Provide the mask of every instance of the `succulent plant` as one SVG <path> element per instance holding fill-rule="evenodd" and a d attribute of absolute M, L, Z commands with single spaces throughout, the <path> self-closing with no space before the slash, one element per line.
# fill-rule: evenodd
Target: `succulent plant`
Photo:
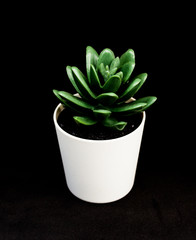
<path fill-rule="evenodd" d="M 86 67 L 87 77 L 76 67 L 67 66 L 66 69 L 68 77 L 73 86 L 78 94 L 78 95 L 73 94 L 63 91 L 53 90 L 54 94 L 58 97 L 65 107 L 70 108 L 73 112 L 73 119 L 79 124 L 90 126 L 99 123 L 106 127 L 113 128 L 122 131 L 127 124 L 127 119 L 134 114 L 139 113 L 147 109 L 156 101 L 156 97 L 152 96 L 145 97 L 135 100 L 129 101 L 143 85 L 147 77 L 146 73 L 140 74 L 134 78 L 130 78 L 135 66 L 135 55 L 132 49 L 127 50 L 120 58 L 115 56 L 112 50 L 106 48 L 99 55 L 93 47 L 88 46 L 86 49 Z"/>

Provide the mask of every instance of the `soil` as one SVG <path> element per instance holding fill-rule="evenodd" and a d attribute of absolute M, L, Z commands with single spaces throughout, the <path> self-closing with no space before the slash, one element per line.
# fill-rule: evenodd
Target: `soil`
<path fill-rule="evenodd" d="M 57 121 L 59 125 L 63 130 L 72 135 L 75 136 L 86 139 L 99 140 L 104 140 L 113 139 L 125 136 L 135 130 L 140 124 L 142 120 L 142 113 L 136 114 L 128 118 L 128 121 L 126 120 L 128 122 L 126 126 L 122 131 L 115 130 L 113 129 L 107 128 L 100 124 L 97 124 L 93 126 L 84 126 L 76 124 L 71 113 L 68 109 L 64 109 L 60 114 Z"/>

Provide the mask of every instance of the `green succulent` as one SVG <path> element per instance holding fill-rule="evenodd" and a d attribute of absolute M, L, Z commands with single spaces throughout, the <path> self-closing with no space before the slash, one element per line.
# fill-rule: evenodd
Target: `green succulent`
<path fill-rule="evenodd" d="M 134 78 L 130 78 L 135 66 L 135 55 L 132 49 L 127 50 L 120 58 L 115 56 L 112 50 L 105 48 L 99 55 L 93 47 L 88 46 L 86 49 L 86 67 L 87 77 L 76 67 L 67 66 L 66 69 L 68 77 L 73 86 L 78 94 L 77 96 L 64 91 L 53 90 L 54 94 L 58 97 L 65 107 L 70 108 L 73 112 L 73 119 L 79 124 L 90 126 L 99 123 L 106 127 L 113 128 L 119 130 L 123 130 L 127 123 L 126 119 L 134 114 L 144 111 L 155 102 L 157 98 L 153 96 L 144 97 L 130 102 L 126 102 L 134 96 L 144 83 L 147 77 L 146 73 L 140 74 Z"/>

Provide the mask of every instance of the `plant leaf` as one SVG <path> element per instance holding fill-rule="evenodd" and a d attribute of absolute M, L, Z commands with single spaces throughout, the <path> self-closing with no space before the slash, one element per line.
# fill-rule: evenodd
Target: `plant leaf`
<path fill-rule="evenodd" d="M 90 99 L 91 100 L 96 98 L 96 96 L 91 90 L 88 85 L 86 81 L 86 78 L 82 73 L 77 67 L 72 67 L 73 76 L 76 84 L 80 92 L 80 94 L 83 98 L 88 99 Z"/>
<path fill-rule="evenodd" d="M 90 83 L 91 87 L 97 91 L 99 91 L 102 87 L 97 73 L 94 66 L 91 64 L 90 71 Z"/>
<path fill-rule="evenodd" d="M 120 67 L 126 63 L 129 62 L 135 62 L 135 55 L 133 50 L 131 49 L 127 50 L 120 58 Z"/>
<path fill-rule="evenodd" d="M 137 99 L 135 102 L 136 103 L 140 104 L 141 103 L 145 103 L 146 105 L 142 107 L 143 108 L 139 111 L 143 111 L 150 107 L 157 99 L 157 97 L 153 96 L 147 96 L 149 97 L 145 97 Z"/>
<path fill-rule="evenodd" d="M 108 109 L 115 113 L 121 113 L 126 114 L 131 112 L 134 111 L 142 109 L 147 105 L 145 102 L 140 102 L 134 101 L 130 103 L 126 103 L 118 105 L 114 107 L 111 107 Z"/>
<path fill-rule="evenodd" d="M 70 103 L 70 102 L 65 99 L 63 99 L 60 95 L 58 90 L 53 90 L 53 92 L 57 97 L 63 104 L 64 106 L 74 111 L 75 112 L 80 113 L 80 114 L 84 112 L 84 110 L 80 108 L 77 107 L 79 106 Z"/>
<path fill-rule="evenodd" d="M 59 95 L 64 98 L 64 99 L 70 103 L 74 104 L 82 108 L 88 109 L 92 109 L 91 110 L 95 107 L 94 106 L 78 97 L 74 96 L 71 94 L 67 92 L 63 91 L 58 91 L 58 95 Z"/>
<path fill-rule="evenodd" d="M 86 116 L 83 117 L 79 116 L 75 116 L 73 117 L 76 123 L 79 124 L 87 126 L 91 126 L 96 124 L 97 122 L 98 121 L 94 119 Z"/>
<path fill-rule="evenodd" d="M 117 71 L 117 67 L 110 70 L 110 76 L 114 75 Z"/>
<path fill-rule="evenodd" d="M 120 77 L 120 78 L 122 82 L 123 76 L 123 72 L 119 71 L 121 72 L 116 73 L 115 75 Z"/>
<path fill-rule="evenodd" d="M 99 67 L 100 72 L 104 79 L 105 82 L 108 78 L 110 73 L 106 68 L 102 62 Z"/>
<path fill-rule="evenodd" d="M 118 130 L 122 131 L 125 127 L 127 124 L 127 122 L 121 121 L 117 123 L 117 125 L 116 123 L 114 127 Z"/>
<path fill-rule="evenodd" d="M 98 121 L 102 121 L 107 118 L 111 115 L 111 111 L 104 109 L 94 109 L 93 111 L 94 115 Z"/>
<path fill-rule="evenodd" d="M 135 55 L 133 50 L 131 49 L 127 50 L 120 58 L 120 64 L 119 68 L 123 73 L 123 83 L 125 83 L 130 77 L 131 73 L 132 73 L 135 66 Z"/>
<path fill-rule="evenodd" d="M 115 57 L 113 51 L 107 48 L 103 50 L 100 54 L 98 59 L 97 68 L 97 70 L 102 62 L 104 65 L 104 66 L 108 65 L 109 67 L 112 61 L 113 61 Z"/>
<path fill-rule="evenodd" d="M 124 90 L 122 94 L 121 92 L 119 99 L 119 102 L 123 102 L 124 100 L 124 102 L 128 100 L 136 94 L 136 93 L 141 87 L 144 83 L 147 77 L 147 74 L 145 73 L 141 74 L 140 74 L 137 76 L 129 83 L 125 86 L 124 85 L 125 92 Z"/>
<path fill-rule="evenodd" d="M 124 102 L 131 98 L 134 94 L 136 92 L 137 88 L 139 85 L 141 81 L 141 79 L 139 78 L 135 78 L 127 87 L 126 85 L 126 90 L 123 92 L 119 99 L 119 102 Z"/>
<path fill-rule="evenodd" d="M 110 93 L 104 93 L 97 96 L 96 98 L 98 101 L 100 103 L 104 105 L 111 105 L 118 99 L 118 95 L 112 92 L 108 92 Z"/>
<path fill-rule="evenodd" d="M 121 121 L 120 122 L 116 119 L 112 117 L 108 117 L 110 118 L 106 118 L 102 123 L 105 127 L 108 127 L 113 128 L 117 130 L 123 130 L 124 128 L 127 124 L 127 122 Z"/>
<path fill-rule="evenodd" d="M 110 66 L 110 71 L 112 71 L 112 69 L 117 68 L 117 70 L 120 64 L 120 60 L 119 57 L 116 57 L 112 62 Z"/>
<path fill-rule="evenodd" d="M 120 71 L 123 72 L 123 83 L 125 83 L 130 77 L 134 69 L 135 65 L 135 63 L 130 61 L 126 63 L 119 68 Z"/>
<path fill-rule="evenodd" d="M 135 79 L 140 79 L 140 83 L 134 87 L 133 91 L 132 89 L 132 94 L 129 98 L 134 96 L 142 86 L 146 80 L 148 75 L 146 74 L 148 73 L 141 73 L 143 74 L 139 74 L 139 75 L 135 77 L 133 81 L 135 81 Z M 127 98 L 126 100 L 128 100 Z"/>
<path fill-rule="evenodd" d="M 114 75 L 117 71 L 120 64 L 120 60 L 119 57 L 116 57 L 112 62 L 110 66 L 110 76 Z"/>
<path fill-rule="evenodd" d="M 103 86 L 103 90 L 106 92 L 115 92 L 113 93 L 117 92 L 121 84 L 121 79 L 118 75 L 114 75 L 108 79 Z"/>
<path fill-rule="evenodd" d="M 98 58 L 98 54 L 95 49 L 94 49 L 90 46 L 89 45 L 86 49 L 86 64 L 87 76 L 90 84 L 90 70 L 92 64 L 95 68 L 96 70 Z"/>
<path fill-rule="evenodd" d="M 126 116 L 130 116 L 132 115 L 143 111 L 150 107 L 157 99 L 157 98 L 153 96 L 151 96 L 147 97 L 141 98 L 133 102 L 136 104 L 144 104 L 144 106 L 140 108 L 132 110 L 133 111 L 128 112 L 125 114 L 122 115 Z"/>
<path fill-rule="evenodd" d="M 76 83 L 72 72 L 72 68 L 69 66 L 67 66 L 66 69 L 68 77 L 70 80 L 70 81 L 77 92 L 82 96 L 82 94 Z"/>
<path fill-rule="evenodd" d="M 70 108 L 72 107 L 59 95 L 59 91 L 54 89 L 53 88 L 53 92 L 58 99 L 67 107 L 71 107 Z"/>
<path fill-rule="evenodd" d="M 146 78 L 147 80 L 148 74 L 147 73 L 144 73 L 140 74 L 134 78 L 139 78 L 143 81 L 141 82 L 145 82 Z"/>
<path fill-rule="evenodd" d="M 141 74 L 140 74 L 133 79 L 128 85 L 127 87 L 126 85 L 126 89 L 119 98 L 119 102 L 123 102 L 124 100 L 124 102 L 128 100 L 135 95 L 144 83 L 147 77 L 147 73 L 143 73 Z"/>

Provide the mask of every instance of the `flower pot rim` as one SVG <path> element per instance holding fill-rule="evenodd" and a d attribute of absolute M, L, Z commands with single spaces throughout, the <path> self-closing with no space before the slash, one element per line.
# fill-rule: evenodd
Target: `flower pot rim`
<path fill-rule="evenodd" d="M 70 134 L 62 129 L 59 125 L 57 121 L 58 117 L 65 107 L 64 107 L 62 103 L 59 103 L 55 109 L 54 111 L 53 118 L 54 123 L 56 127 L 60 131 L 65 135 L 70 138 L 73 139 L 84 142 L 92 143 L 94 142 L 99 143 L 115 141 L 118 141 L 125 138 L 129 137 L 129 136 L 134 134 L 142 125 L 142 123 L 144 123 L 146 118 L 146 114 L 144 110 L 142 113 L 142 120 L 139 126 L 133 131 L 128 134 L 121 137 L 110 139 L 95 140 L 93 139 L 87 139 L 75 136 L 71 134 Z"/>

